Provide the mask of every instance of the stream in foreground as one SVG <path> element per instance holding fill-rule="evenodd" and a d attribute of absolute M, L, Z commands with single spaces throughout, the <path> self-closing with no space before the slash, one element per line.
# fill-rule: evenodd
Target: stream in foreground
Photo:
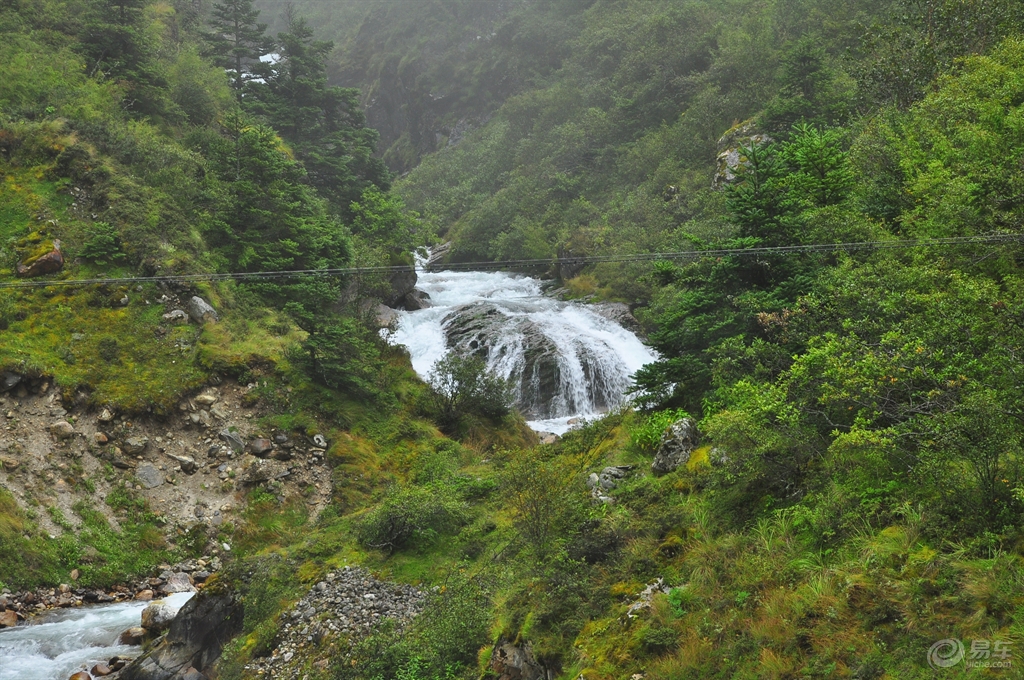
<path fill-rule="evenodd" d="M 117 644 L 120 634 L 127 629 L 139 625 L 142 611 L 150 602 L 133 602 L 93 605 L 48 611 L 14 628 L 0 631 L 0 680 L 66 680 L 72 674 L 118 655 L 135 656 L 140 652 L 138 647 Z M 163 599 L 176 610 L 184 605 L 195 593 L 178 593 Z"/>

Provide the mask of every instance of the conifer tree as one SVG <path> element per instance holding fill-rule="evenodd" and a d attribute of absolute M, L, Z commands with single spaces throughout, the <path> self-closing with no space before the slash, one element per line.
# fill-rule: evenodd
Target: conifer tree
<path fill-rule="evenodd" d="M 245 84 L 254 77 L 250 64 L 258 64 L 261 56 L 273 51 L 273 42 L 265 33 L 267 25 L 258 21 L 260 11 L 253 7 L 251 0 L 225 0 L 214 5 L 210 22 L 213 31 L 207 37 L 210 47 L 209 54 L 213 56 L 216 64 L 233 72 L 233 85 L 240 100 Z"/>

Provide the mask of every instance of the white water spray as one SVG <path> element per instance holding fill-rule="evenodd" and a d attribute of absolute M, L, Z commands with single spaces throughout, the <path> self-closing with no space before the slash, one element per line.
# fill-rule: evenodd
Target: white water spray
<path fill-rule="evenodd" d="M 140 652 L 138 647 L 118 644 L 119 635 L 128 628 L 140 625 L 142 611 L 150 602 L 133 602 L 54 610 L 40 615 L 26 624 L 0 631 L 0 680 L 65 680 L 72 674 L 118 655 L 135 656 Z M 175 611 L 183 606 L 195 593 L 180 593 L 168 596 L 165 600 Z"/>
<path fill-rule="evenodd" d="M 568 420 L 597 417 L 622 403 L 634 372 L 657 357 L 631 332 L 583 304 L 560 301 L 543 295 L 540 282 L 530 277 L 498 272 L 420 272 L 417 287 L 430 295 L 431 308 L 402 314 L 394 340 L 409 349 L 415 371 L 426 379 L 435 363 L 454 346 L 486 356 L 487 368 L 512 381 L 519 406 L 532 420 L 528 422 L 534 430 L 563 433 L 570 428 Z"/>

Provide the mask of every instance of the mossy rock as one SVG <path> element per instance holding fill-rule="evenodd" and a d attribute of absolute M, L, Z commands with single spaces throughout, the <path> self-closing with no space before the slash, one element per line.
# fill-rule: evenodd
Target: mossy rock
<path fill-rule="evenodd" d="M 33 232 L 16 243 L 16 248 L 21 258 L 16 269 L 18 276 L 25 277 L 30 277 L 53 273 L 60 270 L 64 263 L 63 256 L 60 250 L 60 240 L 51 239 L 39 232 Z"/>

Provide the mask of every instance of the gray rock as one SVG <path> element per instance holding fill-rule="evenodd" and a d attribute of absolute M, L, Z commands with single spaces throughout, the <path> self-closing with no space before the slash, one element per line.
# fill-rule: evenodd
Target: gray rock
<path fill-rule="evenodd" d="M 141 619 L 141 627 L 152 633 L 157 633 L 167 629 L 170 625 L 174 618 L 175 614 L 174 610 L 167 604 L 162 602 L 154 602 L 146 607 L 142 612 Z"/>
<path fill-rule="evenodd" d="M 416 311 L 428 308 L 432 306 L 429 294 L 418 289 L 414 289 L 405 296 L 402 301 L 402 307 L 408 311 Z"/>
<path fill-rule="evenodd" d="M 146 437 L 130 437 L 124 441 L 124 449 L 127 454 L 132 455 L 137 455 L 143 453 L 147 447 L 150 440 Z"/>
<path fill-rule="evenodd" d="M 66 421 L 60 420 L 50 425 L 49 429 L 52 434 L 59 439 L 66 439 L 74 437 L 76 432 L 73 426 Z"/>
<path fill-rule="evenodd" d="M 215 309 L 201 297 L 197 296 L 193 296 L 188 303 L 188 312 L 190 317 L 198 323 L 213 322 L 219 321 L 219 317 Z"/>
<path fill-rule="evenodd" d="M 772 142 L 772 138 L 765 134 L 757 132 L 756 124 L 752 121 L 747 121 L 734 127 L 725 133 L 718 141 L 717 169 L 712 181 L 712 189 L 719 190 L 735 181 L 739 168 L 746 166 L 750 161 L 742 154 L 742 149 L 765 144 Z"/>
<path fill-rule="evenodd" d="M 136 477 L 143 486 L 148 489 L 155 488 L 165 483 L 165 475 L 153 465 L 148 463 L 144 463 L 137 468 L 136 473 Z"/>
<path fill-rule="evenodd" d="M 175 324 L 184 324 L 188 322 L 189 318 L 189 314 L 180 309 L 176 309 L 162 315 L 162 319 L 167 322 Z"/>
<path fill-rule="evenodd" d="M 317 434 L 313 435 L 313 444 L 320 448 L 327 448 L 328 443 L 325 437 L 321 434 Z"/>
<path fill-rule="evenodd" d="M 191 580 L 187 573 L 179 572 L 170 575 L 166 580 L 165 584 L 160 587 L 161 592 L 168 594 L 184 592 L 191 592 L 195 590 Z"/>
<path fill-rule="evenodd" d="M 9 372 L 3 373 L 2 381 L 0 381 L 0 391 L 7 391 L 14 388 L 22 381 L 23 377 L 17 373 Z"/>
<path fill-rule="evenodd" d="M 226 428 L 218 432 L 218 437 L 225 442 L 236 453 L 242 453 L 245 448 L 245 442 L 237 432 Z"/>
<path fill-rule="evenodd" d="M 245 468 L 241 473 L 240 478 L 243 483 L 252 484 L 287 477 L 290 473 L 288 467 L 274 460 L 256 459 Z"/>
<path fill-rule="evenodd" d="M 114 414 L 109 408 L 104 408 L 101 412 L 97 417 L 97 420 L 102 423 L 111 423 L 114 419 Z"/>
<path fill-rule="evenodd" d="M 588 309 L 642 337 L 642 329 L 640 323 L 631 312 L 627 304 L 615 302 L 601 302 L 590 305 Z"/>
<path fill-rule="evenodd" d="M 383 304 L 378 304 L 375 309 L 375 316 L 378 326 L 382 328 L 388 327 L 398 322 L 399 314 L 395 309 Z"/>
<path fill-rule="evenodd" d="M 500 680 L 545 680 L 549 677 L 547 669 L 537 660 L 532 649 L 532 645 L 528 642 L 521 646 L 517 646 L 510 642 L 501 639 L 495 646 L 491 656 L 490 667 Z"/>
<path fill-rule="evenodd" d="M 164 454 L 176 461 L 179 465 L 183 473 L 190 475 L 198 471 L 198 465 L 194 459 L 188 456 L 184 456 L 167 453 Z"/>
<path fill-rule="evenodd" d="M 686 464 L 697 445 L 698 435 L 695 423 L 691 418 L 684 418 L 674 423 L 663 432 L 658 450 L 652 463 L 652 470 L 657 473 L 669 473 Z"/>
<path fill-rule="evenodd" d="M 442 269 L 451 248 L 451 242 L 445 242 L 431 249 L 425 268 L 428 271 L 433 271 L 441 267 Z"/>
<path fill-rule="evenodd" d="M 408 266 L 394 269 L 390 274 L 388 281 L 389 289 L 384 298 L 383 303 L 390 307 L 396 307 L 409 293 L 413 291 L 417 282 L 417 275 L 413 265 Z"/>

